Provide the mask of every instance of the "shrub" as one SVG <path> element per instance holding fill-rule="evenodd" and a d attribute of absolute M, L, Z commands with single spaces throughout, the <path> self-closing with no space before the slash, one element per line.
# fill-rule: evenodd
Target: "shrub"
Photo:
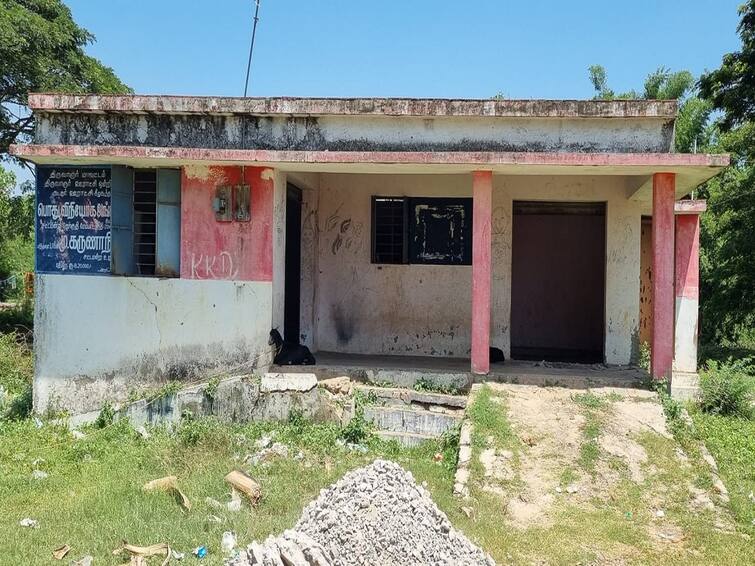
<path fill-rule="evenodd" d="M 709 361 L 700 378 L 701 394 L 699 402 L 701 410 L 707 413 L 748 418 L 753 417 L 753 393 L 755 389 L 755 366 L 753 366 L 751 357 L 738 360 L 729 360 L 722 363 L 714 361 Z"/>

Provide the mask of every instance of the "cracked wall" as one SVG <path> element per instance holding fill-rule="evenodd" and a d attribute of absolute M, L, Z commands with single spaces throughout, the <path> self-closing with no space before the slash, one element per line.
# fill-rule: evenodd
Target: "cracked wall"
<path fill-rule="evenodd" d="M 173 380 L 189 382 L 205 381 L 218 372 L 227 375 L 247 373 L 258 367 L 266 367 L 271 361 L 267 340 L 272 318 L 272 284 L 268 282 L 202 281 L 197 280 L 38 274 L 36 282 L 34 407 L 38 412 L 51 408 L 65 409 L 74 414 L 97 410 L 104 401 L 124 402 L 130 391 L 140 391 Z"/>

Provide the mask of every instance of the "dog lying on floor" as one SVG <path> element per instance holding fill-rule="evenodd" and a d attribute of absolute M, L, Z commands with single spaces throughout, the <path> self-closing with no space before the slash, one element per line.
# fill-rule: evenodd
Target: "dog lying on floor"
<path fill-rule="evenodd" d="M 494 347 L 489 347 L 489 359 L 490 363 L 500 363 L 505 362 L 505 356 L 502 350 L 498 348 Z"/>
<path fill-rule="evenodd" d="M 268 344 L 275 347 L 275 356 L 273 361 L 275 365 L 314 365 L 316 362 L 315 358 L 310 351 L 308 347 L 297 343 L 285 342 L 277 329 L 271 329 Z"/>

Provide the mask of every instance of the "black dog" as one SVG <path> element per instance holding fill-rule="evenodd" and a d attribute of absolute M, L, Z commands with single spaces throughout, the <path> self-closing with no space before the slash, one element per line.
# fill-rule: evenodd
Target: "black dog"
<path fill-rule="evenodd" d="M 489 347 L 489 359 L 490 363 L 500 363 L 505 362 L 505 356 L 502 350 L 498 348 L 494 347 Z"/>
<path fill-rule="evenodd" d="M 274 365 L 314 365 L 316 362 L 314 357 L 310 351 L 306 346 L 296 343 L 285 342 L 277 329 L 270 330 L 270 337 L 268 344 L 275 347 Z"/>

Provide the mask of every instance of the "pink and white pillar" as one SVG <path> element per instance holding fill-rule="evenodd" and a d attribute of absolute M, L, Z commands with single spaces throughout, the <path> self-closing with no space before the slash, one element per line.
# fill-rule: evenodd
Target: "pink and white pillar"
<path fill-rule="evenodd" d="M 490 316 L 491 310 L 491 274 L 492 270 L 491 249 L 492 193 L 492 171 L 474 171 L 473 176 L 473 242 L 472 265 L 472 330 L 471 359 L 472 373 L 485 374 L 489 373 Z"/>
<path fill-rule="evenodd" d="M 675 173 L 656 173 L 653 177 L 652 218 L 652 253 L 653 327 L 651 345 L 651 376 L 655 379 L 671 379 L 672 373 L 674 346 L 674 312 L 675 308 L 674 287 L 674 257 L 675 253 L 674 244 L 675 235 L 674 214 L 675 192 Z"/>
<path fill-rule="evenodd" d="M 706 208 L 706 201 L 680 201 L 677 206 L 675 233 L 675 329 L 674 352 L 674 372 L 696 373 L 697 369 L 698 312 L 699 304 L 699 243 L 700 225 L 699 216 Z"/>

